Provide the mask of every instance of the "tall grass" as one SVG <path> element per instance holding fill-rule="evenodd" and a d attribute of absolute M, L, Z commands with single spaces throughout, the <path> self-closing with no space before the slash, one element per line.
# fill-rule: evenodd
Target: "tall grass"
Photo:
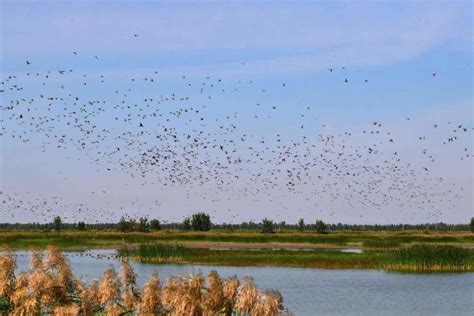
<path fill-rule="evenodd" d="M 474 267 L 474 250 L 451 246 L 427 245 L 415 245 L 410 247 L 404 247 L 394 252 L 385 267 L 390 270 L 413 271 L 472 271 Z"/>
<path fill-rule="evenodd" d="M 378 249 L 391 249 L 396 248 L 400 246 L 400 242 L 396 240 L 385 239 L 381 239 L 377 238 L 378 239 L 373 239 L 367 240 L 363 242 L 363 247 L 367 248 Z"/>
<path fill-rule="evenodd" d="M 189 232 L 165 231 L 150 233 L 129 233 L 92 231 L 82 232 L 65 232 L 13 231 L 11 232 L 0 232 L 0 244 L 5 244 L 12 248 L 27 248 L 31 246 L 45 247 L 50 244 L 63 248 L 100 247 L 113 247 L 133 243 L 146 243 L 163 241 L 192 242 L 198 241 L 205 242 L 267 243 L 307 243 L 343 246 L 352 243 L 362 243 L 367 242 L 369 246 L 372 240 L 379 240 L 388 243 L 406 244 L 411 243 L 474 243 L 474 234 L 461 232 L 451 233 L 434 233 L 429 235 L 418 232 L 343 232 L 324 234 L 317 234 L 313 232 L 302 233 L 298 232 L 267 234 L 251 232 L 234 232 L 230 233 L 213 231 L 207 232 Z"/>
<path fill-rule="evenodd" d="M 368 254 L 362 253 L 344 253 L 337 250 L 287 250 L 281 249 L 277 250 L 267 249 L 262 249 L 258 251 L 246 249 L 230 250 L 195 248 L 190 248 L 177 244 L 155 243 L 153 244 L 143 244 L 133 247 L 129 247 L 119 250 L 119 256 L 131 258 L 140 262 L 157 263 L 192 263 L 216 265 L 247 266 L 283 266 L 302 267 L 325 268 L 374 268 L 379 267 L 379 261 L 387 255 L 373 252 Z"/>
<path fill-rule="evenodd" d="M 147 283 L 142 288 L 136 284 L 136 274 L 126 260 L 122 261 L 119 274 L 112 267 L 107 269 L 100 280 L 95 280 L 88 284 L 79 279 L 75 278 L 68 259 L 57 248 L 49 247 L 46 254 L 40 250 L 31 252 L 30 270 L 15 276 L 16 259 L 12 252 L 6 250 L 0 253 L 0 315 L 19 315 L 108 315 L 112 316 L 125 315 L 191 315 L 195 316 L 214 315 L 244 315 L 267 316 L 289 314 L 283 312 L 282 297 L 278 291 L 260 291 L 249 276 L 241 281 L 234 277 L 227 279 L 221 278 L 216 271 L 211 271 L 206 279 L 202 275 L 178 276 L 169 278 L 163 285 L 156 274 L 152 275 Z"/>

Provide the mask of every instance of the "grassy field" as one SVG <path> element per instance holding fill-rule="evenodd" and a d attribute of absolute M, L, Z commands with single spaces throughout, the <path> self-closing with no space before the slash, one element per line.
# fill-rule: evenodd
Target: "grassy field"
<path fill-rule="evenodd" d="M 216 242 L 223 243 L 227 242 L 242 243 L 286 243 L 339 246 L 357 246 L 378 249 L 392 248 L 414 243 L 435 244 L 457 244 L 474 246 L 474 234 L 469 232 L 412 232 L 408 231 L 400 232 L 341 232 L 325 234 L 317 234 L 313 232 L 304 233 L 290 232 L 285 233 L 265 234 L 257 232 L 187 232 L 165 231 L 146 233 L 129 233 L 94 231 L 81 232 L 77 231 L 58 232 L 24 231 L 2 231 L 0 235 L 0 243 L 13 248 L 26 248 L 32 246 L 38 246 L 55 245 L 62 248 L 93 247 L 115 247 L 128 244 L 170 241 L 175 242 Z"/>
<path fill-rule="evenodd" d="M 474 271 L 474 234 L 467 232 L 432 232 L 428 233 L 407 231 L 401 232 L 343 232 L 325 234 L 289 232 L 285 233 L 265 234 L 254 232 L 219 232 L 213 231 L 204 233 L 166 231 L 147 233 L 93 232 L 69 232 L 11 231 L 0 233 L 0 245 L 5 245 L 12 249 L 23 249 L 31 247 L 44 247 L 54 245 L 64 249 L 113 248 L 121 249 L 121 254 L 143 262 L 165 263 L 163 262 L 213 264 L 217 265 L 284 266 L 320 268 L 355 268 L 359 269 L 378 268 L 408 271 Z M 363 253 L 352 253 L 340 252 L 345 248 L 360 248 Z"/>

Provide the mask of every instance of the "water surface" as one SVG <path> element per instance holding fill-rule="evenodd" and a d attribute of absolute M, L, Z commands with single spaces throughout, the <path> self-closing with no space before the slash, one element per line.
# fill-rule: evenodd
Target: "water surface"
<path fill-rule="evenodd" d="M 240 278 L 247 275 L 253 276 L 259 289 L 278 289 L 284 297 L 284 305 L 297 315 L 474 315 L 474 273 L 424 274 L 409 274 L 389 273 L 378 270 L 337 270 L 273 267 L 232 267 L 222 266 L 162 264 L 164 265 L 133 263 L 133 267 L 138 275 L 138 281 L 143 284 L 152 272 L 158 272 L 163 282 L 171 275 L 184 275 L 201 272 L 205 275 L 211 270 L 217 270 L 222 277 L 236 275 Z M 82 252 L 66 252 L 76 274 L 86 280 L 100 277 L 103 271 L 110 266 L 118 268 L 119 264 L 114 255 L 115 250 L 90 250 Z M 25 251 L 17 251 L 18 270 L 24 271 L 28 269 L 28 257 Z"/>

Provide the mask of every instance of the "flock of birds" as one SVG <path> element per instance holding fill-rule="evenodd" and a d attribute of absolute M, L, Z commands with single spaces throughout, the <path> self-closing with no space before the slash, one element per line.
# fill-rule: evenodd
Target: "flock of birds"
<path fill-rule="evenodd" d="M 226 80 L 205 75 L 198 81 L 195 76 L 180 75 L 173 79 L 176 83 L 168 84 L 158 70 L 132 77 L 109 80 L 117 86 L 110 86 L 107 74 L 83 73 L 72 67 L 33 71 L 34 62 L 27 59 L 25 72 L 8 75 L 0 81 L 1 112 L 0 139 L 21 143 L 40 145 L 43 152 L 52 153 L 63 150 L 72 153 L 71 159 L 88 160 L 100 175 L 118 171 L 140 180 L 143 186 L 185 189 L 187 199 L 204 199 L 220 207 L 212 213 L 224 212 L 230 222 L 243 220 L 237 211 L 223 201 L 226 197 L 259 203 L 263 200 L 279 203 L 282 211 L 274 216 L 284 219 L 286 212 L 294 212 L 292 200 L 307 201 L 316 211 L 321 200 L 364 216 L 365 210 L 380 211 L 387 207 L 407 211 L 412 218 L 416 212 L 427 211 L 428 219 L 434 221 L 447 210 L 438 206 L 447 200 L 453 208 L 464 193 L 456 183 L 446 184 L 444 179 L 432 173 L 437 156 L 426 144 L 426 138 L 437 137 L 434 141 L 447 146 L 472 137 L 472 128 L 456 122 L 436 122 L 432 124 L 433 133 L 412 136 L 422 157 L 421 164 L 412 162 L 402 153 L 390 148 L 397 142 L 397 135 L 377 119 L 359 131 L 334 132 L 317 118 L 317 110 L 309 106 L 295 107 L 299 120 L 286 133 L 286 127 L 278 128 L 279 111 L 285 106 L 266 103 L 266 97 L 278 89 L 287 89 L 288 83 L 284 82 L 269 87 L 254 80 Z M 1 192 L 1 217 L 13 220 L 20 209 L 48 220 L 60 210 L 67 210 L 66 221 L 86 220 L 99 222 L 117 215 L 117 210 L 107 209 L 98 210 L 81 203 L 71 203 L 58 196 L 48 196 L 29 199 L 15 192 Z M 242 111 L 226 104 L 226 99 L 238 104 L 242 90 L 257 100 Z M 471 148 L 464 147 L 451 153 L 460 161 L 472 158 Z M 160 217 L 155 211 L 161 207 L 158 198 L 145 216 Z M 407 129 L 413 128 L 409 116 L 405 121 Z M 342 68 L 329 68 L 329 74 L 333 75 Z M 342 77 L 341 84 L 351 84 L 350 79 Z M 96 195 L 107 193 L 105 187 L 103 192 L 90 192 Z M 94 56 L 95 62 L 100 62 L 102 58 Z M 127 214 L 133 217 L 143 214 Z"/>

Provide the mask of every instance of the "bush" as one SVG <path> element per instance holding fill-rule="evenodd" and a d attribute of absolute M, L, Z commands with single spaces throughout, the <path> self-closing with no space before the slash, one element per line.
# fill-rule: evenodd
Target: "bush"
<path fill-rule="evenodd" d="M 80 231 L 84 231 L 86 230 L 86 226 L 85 222 L 81 221 L 80 220 L 77 224 L 77 229 Z"/>
<path fill-rule="evenodd" d="M 191 221 L 189 217 L 186 217 L 183 221 L 182 226 L 183 230 L 188 231 L 192 230 L 191 229 Z"/>
<path fill-rule="evenodd" d="M 122 216 L 118 224 L 117 225 L 118 230 L 122 232 L 132 232 L 134 229 L 136 225 L 136 221 L 132 219 L 126 219 L 126 218 Z"/>
<path fill-rule="evenodd" d="M 321 220 L 316 220 L 315 227 L 316 232 L 322 234 L 323 234 L 327 232 L 327 224 L 325 223 Z"/>
<path fill-rule="evenodd" d="M 262 221 L 262 232 L 265 233 L 274 233 L 274 225 L 273 221 L 266 218 L 265 217 Z"/>
<path fill-rule="evenodd" d="M 161 229 L 161 224 L 159 220 L 158 219 L 154 219 L 150 221 L 149 224 L 151 230 L 155 230 L 156 231 Z"/>
<path fill-rule="evenodd" d="M 191 221 L 191 225 L 194 231 L 209 231 L 211 228 L 212 224 L 209 215 L 205 213 L 199 212 L 201 213 L 196 213 L 192 215 Z"/>
<path fill-rule="evenodd" d="M 298 230 L 300 231 L 304 231 L 305 227 L 304 219 L 302 217 L 298 222 Z"/>
<path fill-rule="evenodd" d="M 148 219 L 145 217 L 140 217 L 137 224 L 136 230 L 140 232 L 148 232 Z"/>
<path fill-rule="evenodd" d="M 53 229 L 56 231 L 60 231 L 62 227 L 62 221 L 60 216 L 55 216 L 57 217 L 54 217 L 52 225 L 53 225 Z"/>

